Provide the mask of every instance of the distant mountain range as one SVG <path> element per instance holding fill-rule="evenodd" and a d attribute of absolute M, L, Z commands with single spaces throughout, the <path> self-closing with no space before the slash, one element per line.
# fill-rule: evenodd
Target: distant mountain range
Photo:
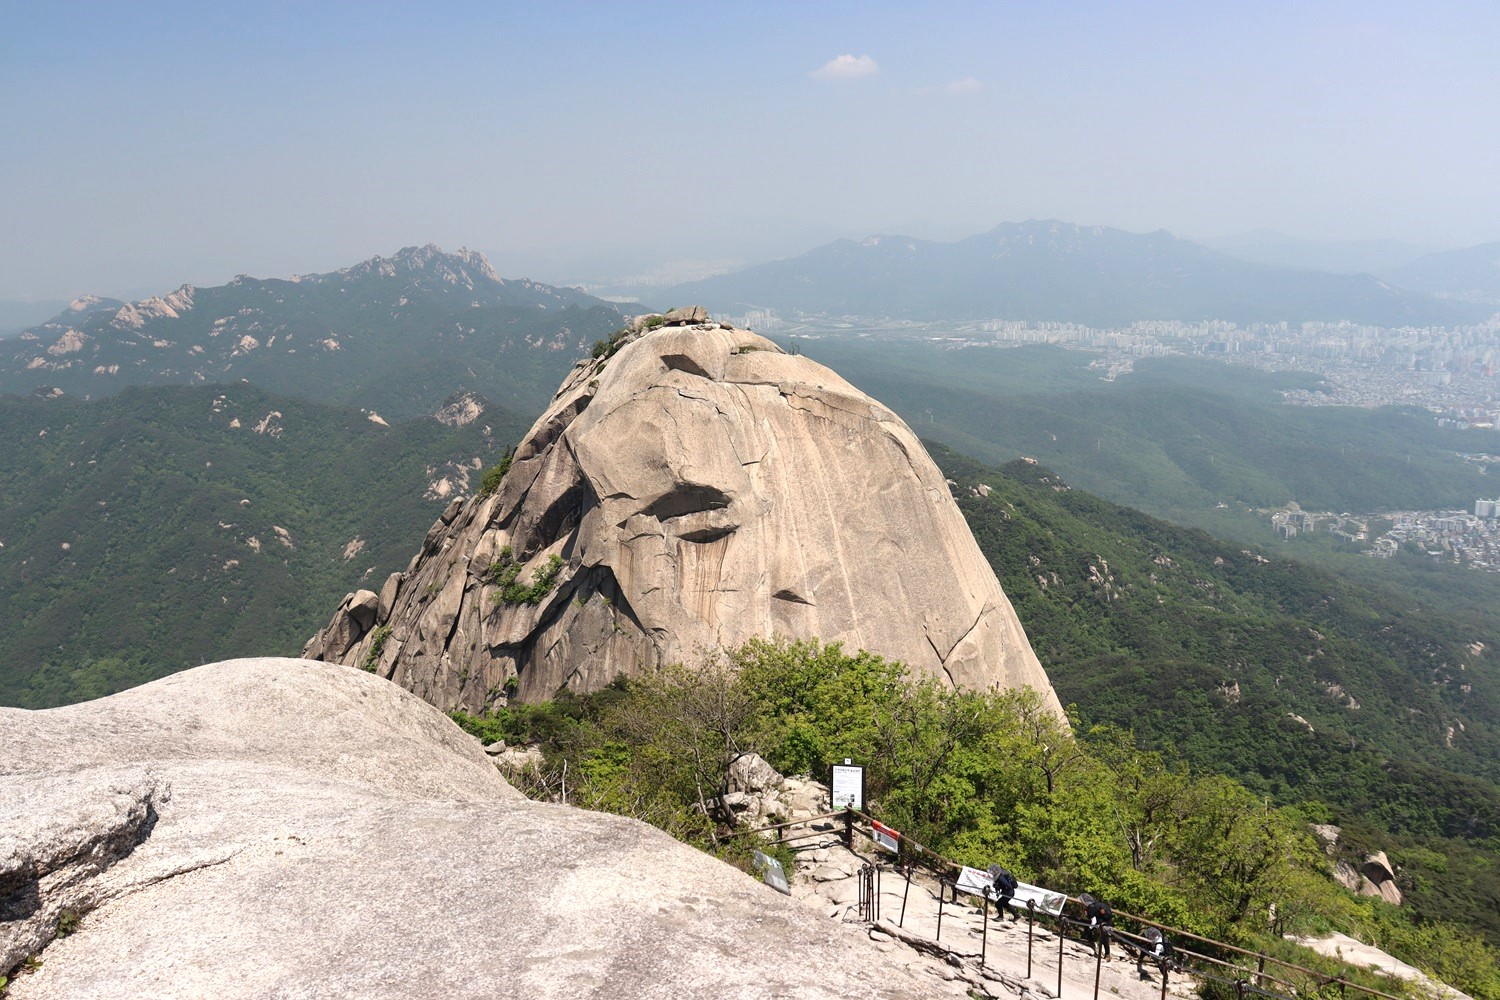
<path fill-rule="evenodd" d="M 625 320 L 618 307 L 574 289 L 498 277 L 482 254 L 464 249 L 450 254 L 432 245 L 408 248 L 331 273 L 271 280 L 242 276 L 217 287 L 182 286 L 172 293 L 131 303 L 95 297 L 79 298 L 53 319 L 0 343 L 0 394 L 58 390 L 94 399 L 133 385 L 228 382 L 245 378 L 269 390 L 373 409 L 393 418 L 427 414 L 456 390 L 472 390 L 524 412 L 540 408 L 560 376 L 591 342 L 617 329 Z"/>
<path fill-rule="evenodd" d="M 1344 274 L 1368 274 L 1385 276 L 1417 258 L 1433 252 L 1434 248 L 1395 240 L 1314 240 L 1295 237 L 1264 228 L 1224 237 L 1198 240 L 1203 246 L 1249 262 L 1278 267 L 1293 267 Z"/>
<path fill-rule="evenodd" d="M 1071 322 L 1099 326 L 1118 326 L 1141 320 L 1224 320 L 1242 322 L 1345 320 L 1380 325 L 1449 325 L 1481 320 L 1493 310 L 1399 288 L 1369 275 L 1348 275 L 1251 263 L 1159 231 L 1145 234 L 1052 221 L 1007 223 L 981 234 L 946 244 L 893 235 L 836 241 L 796 257 L 676 286 L 659 293 L 662 302 L 699 302 L 715 310 L 733 312 L 764 308 L 787 314 L 882 317 L 943 321 L 994 319 Z"/>
<path fill-rule="evenodd" d="M 1500 312 L 1500 241 L 1462 249 L 1429 254 L 1389 272 L 1388 277 L 1404 286 L 1454 300 L 1488 306 Z"/>

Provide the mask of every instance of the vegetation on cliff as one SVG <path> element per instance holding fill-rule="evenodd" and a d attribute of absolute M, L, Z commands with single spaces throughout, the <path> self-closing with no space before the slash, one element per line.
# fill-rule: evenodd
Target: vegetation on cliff
<path fill-rule="evenodd" d="M 1103 894 L 1118 907 L 1242 944 L 1282 949 L 1281 934 L 1341 929 L 1377 942 L 1484 1000 L 1500 998 L 1496 953 L 1467 929 L 1420 920 L 1378 901 L 1356 898 L 1329 880 L 1330 863 L 1309 830 L 1307 809 L 1275 804 L 1230 778 L 1197 772 L 1161 752 L 1140 749 L 1130 731 L 1108 723 L 1081 726 L 1076 737 L 1030 691 L 962 692 L 912 677 L 898 664 L 831 644 L 754 641 L 696 666 L 665 668 L 585 697 L 566 695 L 540 706 L 515 705 L 483 720 L 459 714 L 455 719 L 481 738 L 541 744 L 546 763 L 529 776 L 531 793 L 641 818 L 708 849 L 718 847 L 723 829 L 710 817 L 712 800 L 725 790 L 729 766 L 740 754 L 756 751 L 785 773 L 826 774 L 827 765 L 848 755 L 866 765 L 867 803 L 874 814 L 948 857 L 980 867 L 999 861 L 1027 880 L 1069 891 Z"/>
<path fill-rule="evenodd" d="M 1398 862 L 1407 905 L 1425 919 L 1459 920 L 1500 944 L 1500 671 L 1491 652 L 1499 640 L 1488 617 L 1414 601 L 1410 593 L 1353 584 L 1337 576 L 1174 526 L 1075 489 L 1040 465 L 1018 461 L 995 471 L 937 447 L 933 454 L 951 477 L 974 535 L 1000 578 L 1062 700 L 1075 705 L 1084 725 L 1111 724 L 1132 730 L 1140 741 L 1199 770 L 1225 774 L 1279 803 L 1314 803 L 1303 810 L 1344 827 L 1346 850 L 1386 849 Z"/>

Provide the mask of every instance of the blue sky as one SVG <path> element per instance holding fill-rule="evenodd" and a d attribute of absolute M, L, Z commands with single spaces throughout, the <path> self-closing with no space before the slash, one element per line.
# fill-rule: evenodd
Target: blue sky
<path fill-rule="evenodd" d="M 484 249 L 504 273 L 573 282 L 649 273 L 668 265 L 786 256 L 835 237 L 890 231 L 946 239 L 1012 220 L 1049 217 L 1206 237 L 1265 227 L 1312 238 L 1391 238 L 1442 247 L 1500 239 L 1500 4 L 1258 3 L 541 4 L 475 3 L 379 4 L 45 4 L 0 0 L 0 299 L 139 292 L 233 276 L 328 269 L 417 242 Z"/>

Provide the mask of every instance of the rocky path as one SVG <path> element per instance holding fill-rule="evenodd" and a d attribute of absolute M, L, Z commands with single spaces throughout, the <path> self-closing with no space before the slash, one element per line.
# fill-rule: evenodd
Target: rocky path
<path fill-rule="evenodd" d="M 858 869 L 874 860 L 882 865 L 878 897 L 880 920 L 869 925 L 869 934 L 883 952 L 909 955 L 908 967 L 933 975 L 935 995 L 1017 997 L 1027 1000 L 1051 1000 L 1058 996 L 1059 941 L 1053 928 L 1038 922 L 1033 930 L 1031 976 L 1027 978 L 1027 920 L 997 921 L 991 907 L 987 929 L 977 898 L 961 895 L 957 904 L 950 899 L 942 905 L 941 939 L 938 926 L 938 882 L 928 873 L 917 873 L 910 884 L 890 867 L 890 856 L 875 850 L 863 850 L 856 834 L 856 853 L 843 848 L 840 825 L 830 820 L 803 823 L 785 831 L 798 860 L 791 878 L 793 895 L 832 919 L 860 923 Z M 1099 965 L 1098 996 L 1136 1000 L 1161 1000 L 1163 995 L 1157 970 L 1148 966 L 1148 979 L 1139 977 L 1133 957 L 1117 944 L 1112 958 Z M 1064 1000 L 1094 1000 L 1095 960 L 1090 946 L 1070 938 L 1063 942 L 1061 995 Z M 1197 984 L 1193 977 L 1174 972 L 1165 995 L 1172 1000 L 1184 1000 L 1196 994 Z"/>

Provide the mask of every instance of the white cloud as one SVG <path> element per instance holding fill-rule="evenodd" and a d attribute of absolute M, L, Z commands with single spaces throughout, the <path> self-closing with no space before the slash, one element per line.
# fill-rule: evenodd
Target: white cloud
<path fill-rule="evenodd" d="M 879 66 L 873 58 L 867 55 L 855 56 L 851 54 L 840 54 L 809 74 L 814 78 L 835 80 L 848 79 L 856 79 L 876 75 L 879 71 Z"/>
<path fill-rule="evenodd" d="M 949 95 L 965 95 L 977 93 L 984 89 L 984 84 L 979 80 L 971 76 L 966 76 L 952 81 L 945 85 L 944 90 Z"/>

